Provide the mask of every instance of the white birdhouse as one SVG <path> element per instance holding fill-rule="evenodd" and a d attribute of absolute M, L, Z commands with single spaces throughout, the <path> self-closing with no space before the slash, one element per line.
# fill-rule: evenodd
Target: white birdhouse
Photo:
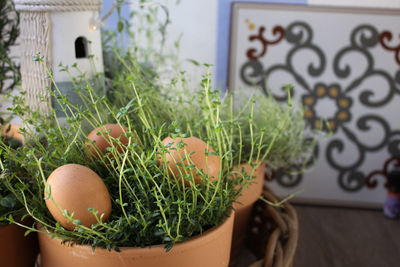
<path fill-rule="evenodd" d="M 86 74 L 86 78 L 90 79 L 95 74 L 103 71 L 103 65 L 100 30 L 95 27 L 102 4 L 102 0 L 14 0 L 16 8 L 20 13 L 21 42 L 22 46 L 21 65 L 22 89 L 27 92 L 27 101 L 32 109 L 39 109 L 47 114 L 51 101 L 50 96 L 47 88 L 52 86 L 48 73 L 51 68 L 56 85 L 60 91 L 74 102 L 74 96 L 72 89 L 71 76 L 79 74 L 78 70 Z M 39 53 L 45 63 L 32 60 Z M 59 65 L 68 66 L 70 73 L 61 70 Z M 49 99 L 48 103 L 42 103 L 40 99 L 42 96 Z M 77 69 L 72 67 L 76 63 Z"/>

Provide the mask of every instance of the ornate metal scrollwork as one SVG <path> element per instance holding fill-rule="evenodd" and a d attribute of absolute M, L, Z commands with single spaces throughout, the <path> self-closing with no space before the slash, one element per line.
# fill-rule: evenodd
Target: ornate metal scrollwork
<path fill-rule="evenodd" d="M 391 46 L 387 43 L 392 40 L 392 33 L 385 31 L 381 33 L 372 25 L 364 24 L 355 27 L 351 32 L 348 45 L 339 50 L 333 58 L 332 70 L 338 80 L 350 80 L 345 84 L 334 83 L 328 84 L 321 81 L 310 84 L 314 79 L 306 79 L 303 73 L 298 70 L 294 63 L 295 57 L 299 52 L 307 50 L 315 56 L 313 60 L 309 57 L 306 74 L 313 78 L 319 78 L 325 73 L 327 65 L 325 53 L 314 41 L 314 34 L 311 26 L 305 22 L 296 21 L 283 28 L 279 26 L 279 30 L 274 30 L 273 34 L 279 36 L 274 41 L 264 42 L 263 50 L 257 54 L 253 48 L 249 49 L 246 54 L 248 59 L 240 68 L 241 81 L 246 85 L 259 87 L 267 95 L 271 94 L 279 101 L 287 101 L 287 92 L 283 90 L 279 92 L 268 90 L 268 81 L 276 72 L 284 72 L 292 77 L 298 86 L 293 93 L 300 94 L 300 98 L 305 109 L 305 117 L 310 127 L 314 129 L 320 129 L 332 132 L 334 136 L 328 143 L 323 154 L 330 166 L 337 171 L 338 184 L 344 190 L 350 192 L 356 192 L 362 189 L 365 184 L 365 175 L 360 169 L 364 163 L 368 153 L 380 151 L 386 148 L 392 157 L 400 155 L 400 131 L 393 129 L 386 119 L 373 111 L 387 105 L 395 96 L 400 94 L 400 69 L 393 75 L 385 70 L 377 68 L 370 50 L 380 45 L 385 49 L 396 53 L 395 59 L 400 65 L 400 46 Z M 271 44 L 277 45 L 280 41 L 285 41 L 291 46 L 283 63 L 269 65 L 264 63 L 263 57 L 268 57 L 267 46 Z M 322 119 L 315 106 L 325 98 L 334 101 L 337 109 L 332 117 Z M 301 181 L 303 175 L 296 175 L 291 177 L 279 171 L 276 176 L 279 183 L 283 186 L 290 187 L 298 185 Z M 374 132 L 379 130 L 379 139 L 372 143 L 367 143 L 361 139 L 360 135 Z M 348 150 L 348 145 L 352 145 L 353 160 L 345 164 L 338 159 Z M 367 88 L 368 80 L 379 78 L 383 85 L 379 90 L 380 94 L 376 94 L 376 88 Z M 369 110 L 367 114 L 352 113 L 355 102 Z M 349 57 L 356 54 L 366 63 L 360 68 L 360 62 L 353 62 Z M 261 40 L 266 28 L 262 27 L 256 37 L 252 37 L 250 41 Z M 349 127 L 349 122 L 355 122 L 356 129 Z M 341 135 L 335 135 L 338 131 Z M 280 37 L 283 32 L 284 38 Z"/>
<path fill-rule="evenodd" d="M 392 33 L 388 31 L 385 31 L 381 33 L 379 37 L 380 37 L 380 42 L 383 47 L 388 50 L 391 51 L 395 52 L 395 57 L 396 61 L 400 66 L 400 44 L 396 46 L 392 46 L 388 44 L 392 39 L 393 38 L 393 34 Z M 399 37 L 400 39 L 400 34 Z"/>
<path fill-rule="evenodd" d="M 247 57 L 251 60 L 255 60 L 259 58 L 264 56 L 267 51 L 268 46 L 276 44 L 280 42 L 284 36 L 285 31 L 284 31 L 283 27 L 279 26 L 274 27 L 272 31 L 273 35 L 277 35 L 276 39 L 272 41 L 265 38 L 264 35 L 266 28 L 262 26 L 259 29 L 258 34 L 249 36 L 249 41 L 254 41 L 258 40 L 262 45 L 262 50 L 257 56 L 257 50 L 254 48 L 250 48 L 247 52 Z"/>

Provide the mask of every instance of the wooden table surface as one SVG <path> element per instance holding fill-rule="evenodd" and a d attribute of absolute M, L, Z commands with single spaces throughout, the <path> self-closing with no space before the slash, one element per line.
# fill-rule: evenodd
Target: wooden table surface
<path fill-rule="evenodd" d="M 374 210 L 307 206 L 295 205 L 299 217 L 300 231 L 299 243 L 293 267 L 389 267 L 400 266 L 400 220 L 393 220 L 385 218 L 382 212 Z"/>

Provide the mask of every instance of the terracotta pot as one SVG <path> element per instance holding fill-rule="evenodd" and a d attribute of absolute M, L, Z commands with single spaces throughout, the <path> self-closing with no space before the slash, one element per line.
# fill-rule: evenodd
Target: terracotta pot
<path fill-rule="evenodd" d="M 0 226 L 0 266 L 9 267 L 33 267 L 38 253 L 37 235 L 34 233 L 29 234 L 27 237 L 24 237 L 25 229 L 19 226 L 15 225 Z"/>
<path fill-rule="evenodd" d="M 166 252 L 163 244 L 145 248 L 121 248 L 121 252 L 111 251 L 97 248 L 94 252 L 90 246 L 61 244 L 61 239 L 53 239 L 48 235 L 43 233 L 39 233 L 39 239 L 41 254 L 42 267 L 118 267 L 118 266 L 131 267 L 227 267 L 229 264 L 231 241 L 234 218 L 234 212 L 221 224 L 188 241 L 177 244 L 168 252 Z"/>
<path fill-rule="evenodd" d="M 235 210 L 234 230 L 233 231 L 231 254 L 231 266 L 234 265 L 240 253 L 241 248 L 247 233 L 248 225 L 254 203 L 258 200 L 263 190 L 264 181 L 266 164 L 265 163 L 261 163 L 254 172 L 252 176 L 256 176 L 255 177 L 252 184 L 248 187 L 243 190 L 242 194 L 236 201 L 233 206 Z M 250 175 L 253 169 L 254 168 L 250 165 L 246 163 L 240 165 L 240 169 L 244 168 L 245 172 Z"/>

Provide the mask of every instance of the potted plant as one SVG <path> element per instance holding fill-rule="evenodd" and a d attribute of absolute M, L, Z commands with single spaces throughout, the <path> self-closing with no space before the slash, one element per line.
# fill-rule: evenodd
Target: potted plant
<path fill-rule="evenodd" d="M 271 169 L 279 168 L 292 171 L 295 165 L 298 172 L 303 169 L 313 149 L 314 142 L 308 140 L 313 134 L 307 133 L 302 108 L 294 106 L 290 101 L 287 105 L 281 105 L 271 98 L 260 98 L 250 97 L 247 103 L 234 104 L 234 94 L 230 94 L 220 99 L 216 98 L 215 102 L 219 102 L 222 122 L 235 125 L 229 129 L 233 140 L 231 148 L 233 152 L 232 165 L 232 179 L 240 178 L 249 181 L 233 204 L 235 212 L 235 217 L 231 255 L 231 262 L 238 258 L 244 240 L 247 234 L 248 224 L 254 203 L 260 198 L 265 183 L 266 165 Z M 174 125 L 177 131 L 190 132 L 194 135 L 201 136 L 207 135 L 207 118 L 199 116 L 204 106 L 194 101 L 197 92 L 175 91 L 168 87 L 169 93 L 153 91 L 152 96 L 148 101 L 159 108 L 152 111 L 159 124 L 169 122 Z M 120 96 L 120 102 L 127 104 L 122 101 L 128 98 L 130 88 L 121 88 L 115 87 Z M 129 91 L 123 93 L 124 89 Z"/>
<path fill-rule="evenodd" d="M 9 189 L 24 206 L 26 211 L 36 222 L 36 228 L 28 228 L 39 233 L 42 262 L 43 267 L 56 266 L 112 266 L 124 264 L 130 266 L 158 266 L 162 261 L 162 266 L 228 266 L 234 214 L 231 206 L 244 187 L 249 183 L 250 177 L 242 176 L 235 179 L 231 178 L 234 172 L 233 133 L 238 124 L 234 120 L 222 121 L 221 113 L 220 92 L 211 90 L 208 76 L 202 81 L 202 89 L 193 100 L 199 109 L 202 125 L 195 126 L 182 123 L 183 128 L 173 121 L 160 121 L 159 113 L 155 111 L 154 99 L 162 100 L 162 95 L 154 93 L 153 89 L 137 90 L 135 80 L 140 74 L 125 61 L 126 69 L 113 79 L 118 86 L 124 86 L 134 89 L 127 105 L 117 107 L 102 96 L 97 96 L 95 90 L 88 84 L 78 89 L 84 106 L 74 106 L 55 90 L 52 94 L 65 114 L 65 125 L 57 121 L 56 110 L 47 118 L 28 108 L 20 97 L 15 97 L 12 111 L 23 119 L 27 126 L 21 130 L 28 142 L 18 150 L 14 160 L 32 175 L 33 183 L 29 190 L 20 190 L 29 188 L 18 172 L 12 172 L 7 178 Z M 194 133 L 191 127 L 204 127 L 206 131 Z M 165 114 L 172 117 L 167 107 Z"/>
<path fill-rule="evenodd" d="M 249 219 L 253 205 L 259 198 L 263 189 L 266 166 L 271 170 L 281 169 L 291 172 L 301 172 L 308 160 L 314 145 L 312 134 L 306 132 L 302 109 L 293 105 L 290 95 L 293 88 L 289 85 L 285 87 L 288 93 L 288 104 L 279 104 L 271 97 L 260 96 L 250 97 L 241 92 L 230 93 L 218 99 L 222 122 L 235 122 L 235 127 L 231 127 L 231 134 L 233 139 L 232 148 L 234 152 L 232 163 L 232 178 L 241 178 L 250 181 L 233 204 L 235 211 L 235 223 L 231 256 L 238 255 L 247 231 Z M 141 90 L 147 90 L 151 92 L 147 101 L 158 108 L 151 111 L 159 124 L 167 123 L 174 126 L 176 131 L 187 132 L 199 137 L 207 134 L 207 118 L 198 115 L 202 113 L 202 106 L 196 100 L 196 94 L 201 93 L 195 90 L 188 89 L 186 78 L 170 57 L 167 65 L 163 56 L 159 57 L 158 50 L 147 46 L 141 47 L 141 42 L 135 42 L 127 49 L 119 47 L 115 53 L 118 43 L 115 36 L 107 35 L 108 37 L 103 44 L 105 48 L 105 68 L 110 79 L 110 88 L 108 97 L 114 106 L 122 108 L 130 103 L 130 96 L 134 94 L 133 89 L 124 85 L 124 81 L 119 74 L 128 68 L 141 70 L 143 75 L 133 75 L 135 82 Z M 133 27 L 124 27 L 128 34 L 135 38 L 136 34 L 131 32 L 132 28 L 139 32 L 153 34 L 158 32 L 154 29 L 149 31 L 152 25 L 148 26 L 147 22 L 143 25 Z M 163 83 L 157 73 L 169 73 L 171 83 L 166 86 L 158 86 Z M 168 15 L 166 23 L 160 32 L 161 40 L 165 40 L 165 27 L 168 23 Z M 195 65 L 202 66 L 198 62 L 192 61 Z M 159 45 L 153 41 L 152 45 Z M 162 51 L 163 42 L 160 45 Z M 135 15 L 141 16 L 140 12 Z"/>
<path fill-rule="evenodd" d="M 287 105 L 280 104 L 271 97 L 242 96 L 238 97 L 243 92 L 229 93 L 218 100 L 222 122 L 235 125 L 229 129 L 233 142 L 231 147 L 233 154 L 231 179 L 243 179 L 249 182 L 245 185 L 240 194 L 233 204 L 235 212 L 235 217 L 231 256 L 231 263 L 240 255 L 240 251 L 248 229 L 248 224 L 254 203 L 260 198 L 265 185 L 266 165 L 271 170 L 279 169 L 294 173 L 304 170 L 311 157 L 314 146 L 313 133 L 307 132 L 302 107 L 295 106 L 289 98 Z M 195 136 L 202 136 L 207 133 L 206 118 L 197 115 L 201 113 L 202 105 L 196 104 L 192 95 L 197 93 L 184 91 L 179 94 L 169 88 L 169 96 L 162 96 L 164 109 L 157 109 L 157 117 L 161 121 L 171 121 L 181 130 L 186 131 L 190 130 Z M 154 103 L 160 102 L 154 99 Z M 267 201 L 269 205 L 275 205 Z M 292 90 L 289 85 L 287 89 Z"/>
<path fill-rule="evenodd" d="M 240 195 L 233 204 L 235 211 L 235 223 L 231 257 L 239 255 L 240 249 L 247 232 L 249 219 L 253 205 L 259 198 L 263 189 L 266 166 L 271 170 L 276 169 L 285 170 L 291 172 L 301 172 L 310 158 L 315 142 L 312 141 L 313 133 L 306 132 L 306 125 L 301 107 L 294 105 L 290 97 L 292 86 L 285 86 L 289 96 L 287 104 L 280 104 L 271 97 L 259 96 L 246 96 L 243 91 L 229 93 L 213 100 L 218 104 L 222 123 L 235 125 L 229 129 L 233 142 L 231 147 L 234 152 L 232 162 L 232 178 L 240 178 L 252 181 L 242 190 Z M 158 108 L 151 111 L 158 124 L 169 123 L 174 126 L 176 131 L 189 132 L 197 137 L 207 135 L 207 117 L 201 116 L 203 105 L 198 101 L 196 96 L 202 92 L 188 89 L 184 74 L 180 73 L 172 81 L 170 85 L 165 87 L 154 86 L 158 81 L 151 79 L 140 79 L 135 81 L 142 85 L 141 89 L 150 91 L 147 101 Z M 118 75 L 114 75 L 116 82 L 112 83 L 113 105 L 120 107 L 128 105 L 130 95 L 134 94 L 133 89 L 124 85 Z M 134 66 L 139 66 L 135 58 L 128 54 L 124 58 Z M 123 65 L 121 61 L 118 65 Z M 203 83 L 207 82 L 206 78 Z"/>

